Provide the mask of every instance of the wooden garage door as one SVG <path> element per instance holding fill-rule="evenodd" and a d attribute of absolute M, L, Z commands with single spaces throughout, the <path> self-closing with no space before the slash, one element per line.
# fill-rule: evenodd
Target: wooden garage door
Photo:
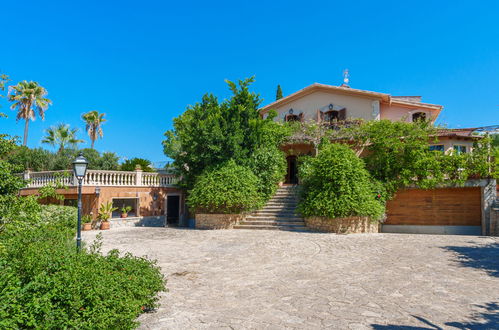
<path fill-rule="evenodd" d="M 469 188 L 449 188 L 428 190 L 414 189 L 401 190 L 396 194 L 395 198 L 387 203 L 387 219 L 384 224 L 391 225 L 433 225 L 472 226 L 481 226 L 481 195 L 479 187 L 471 187 Z"/>

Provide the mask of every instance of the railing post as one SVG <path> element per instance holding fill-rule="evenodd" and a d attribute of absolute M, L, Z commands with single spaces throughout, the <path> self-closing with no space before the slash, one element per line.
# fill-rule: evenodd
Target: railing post
<path fill-rule="evenodd" d="M 135 185 L 138 186 L 142 186 L 142 175 L 143 171 L 139 168 L 137 167 L 135 170 Z"/>
<path fill-rule="evenodd" d="M 26 169 L 28 170 L 24 171 L 23 175 L 23 179 L 27 181 L 30 179 L 30 169 Z"/>

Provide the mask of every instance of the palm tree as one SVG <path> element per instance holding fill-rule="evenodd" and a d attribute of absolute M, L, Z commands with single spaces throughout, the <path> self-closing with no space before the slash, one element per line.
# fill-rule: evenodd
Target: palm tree
<path fill-rule="evenodd" d="M 36 115 L 34 110 L 38 111 L 40 117 L 44 120 L 46 109 L 47 111 L 48 106 L 52 104 L 51 100 L 45 97 L 48 93 L 46 89 L 41 86 L 36 82 L 32 81 L 29 82 L 23 81 L 14 86 L 10 86 L 8 96 L 9 101 L 14 102 L 11 106 L 11 110 L 17 110 L 17 121 L 21 120 L 25 120 L 23 147 L 27 144 L 29 120 L 34 120 Z"/>
<path fill-rule="evenodd" d="M 75 148 L 77 147 L 77 144 L 85 142 L 83 141 L 85 140 L 77 139 L 76 134 L 78 132 L 78 128 L 71 129 L 69 124 L 63 124 L 61 123 L 56 126 L 52 126 L 46 130 L 46 137 L 41 141 L 54 147 L 58 146 L 58 152 L 62 152 L 65 148 L 69 146 Z"/>
<path fill-rule="evenodd" d="M 82 115 L 82 119 L 86 122 L 86 130 L 91 140 L 91 148 L 94 149 L 94 144 L 97 139 L 103 137 L 103 131 L 101 125 L 107 120 L 103 118 L 105 114 L 94 110 L 89 112 Z"/>

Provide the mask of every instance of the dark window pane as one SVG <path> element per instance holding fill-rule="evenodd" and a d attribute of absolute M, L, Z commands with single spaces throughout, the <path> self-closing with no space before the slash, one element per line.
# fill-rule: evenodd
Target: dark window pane
<path fill-rule="evenodd" d="M 432 151 L 439 151 L 443 152 L 444 150 L 444 146 L 442 145 L 432 145 L 428 148 Z"/>

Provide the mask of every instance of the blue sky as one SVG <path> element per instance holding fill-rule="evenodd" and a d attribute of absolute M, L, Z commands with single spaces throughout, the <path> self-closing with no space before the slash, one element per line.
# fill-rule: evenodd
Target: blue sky
<path fill-rule="evenodd" d="M 38 147 L 46 127 L 62 122 L 81 128 L 80 136 L 88 141 L 80 115 L 86 111 L 95 110 L 108 114 L 104 139 L 96 142 L 97 150 L 114 151 L 125 157 L 144 157 L 156 162 L 167 160 L 162 151 L 163 133 L 172 126 L 172 119 L 182 113 L 187 105 L 197 102 L 205 92 L 211 92 L 225 99 L 229 94 L 223 79 L 235 80 L 256 75 L 253 89 L 265 99 L 264 104 L 274 101 L 276 85 L 281 84 L 285 96 L 314 82 L 337 85 L 342 82 L 342 70 L 350 69 L 350 85 L 355 88 L 389 93 L 393 95 L 423 95 L 423 101 L 445 105 L 439 121 L 451 127 L 471 127 L 499 123 L 499 1 L 231 1 L 93 1 L 26 1 L 1 2 L 3 41 L 0 45 L 0 72 L 10 75 L 13 81 L 35 80 L 47 89 L 54 105 L 47 110 L 45 122 L 38 119 L 30 125 L 29 147 Z M 9 118 L 0 120 L 0 132 L 22 136 L 23 123 L 16 123 L 14 113 L 5 101 L 0 101 Z"/>

